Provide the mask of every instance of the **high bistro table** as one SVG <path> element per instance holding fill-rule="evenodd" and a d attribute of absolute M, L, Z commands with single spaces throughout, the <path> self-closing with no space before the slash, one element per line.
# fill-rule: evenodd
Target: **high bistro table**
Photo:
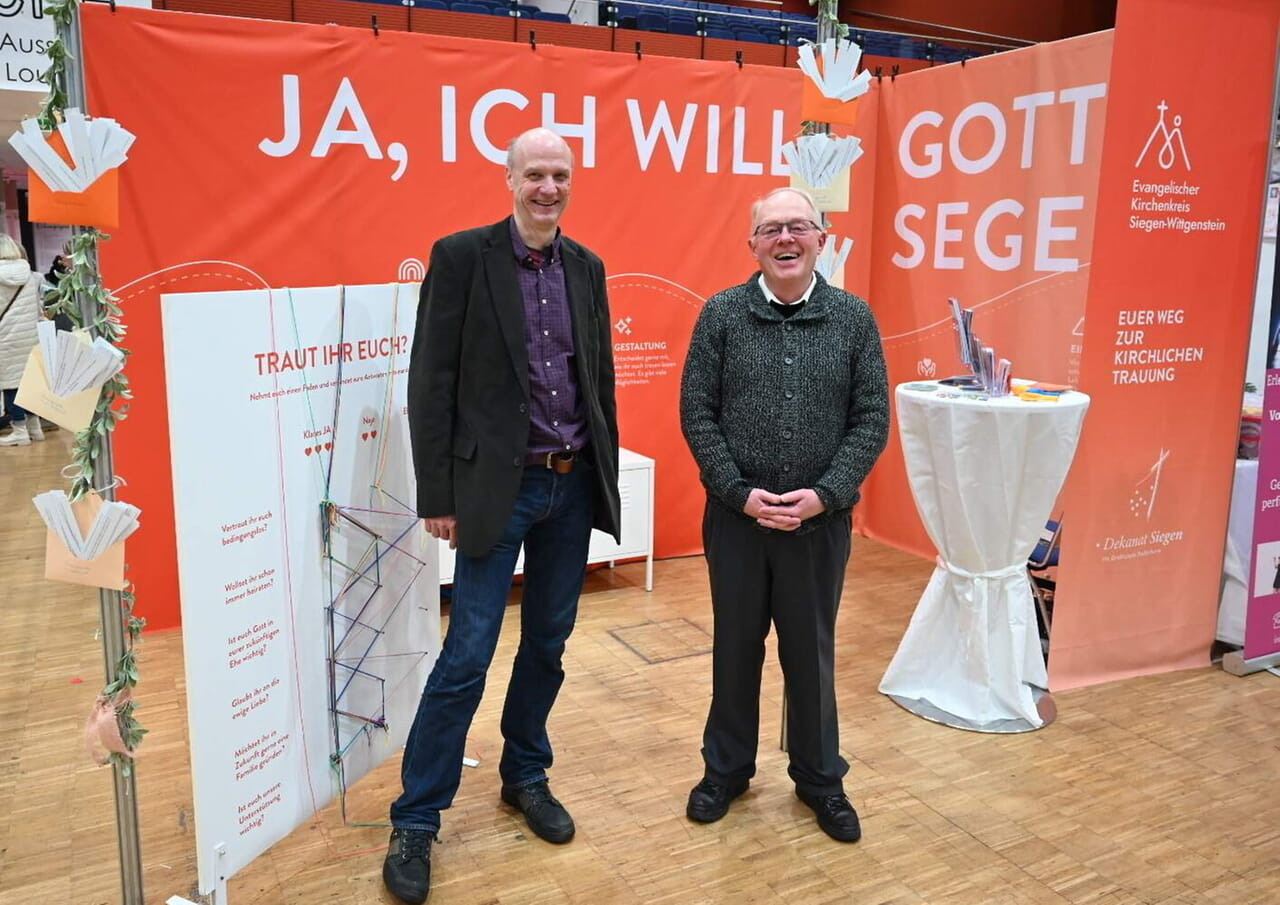
<path fill-rule="evenodd" d="M 918 510 L 939 555 L 936 568 L 878 689 L 912 713 L 953 727 L 988 732 L 1019 732 L 1039 729 L 1057 715 L 1047 689 L 1047 674 L 1026 566 L 1065 479 L 1076 448 L 1089 397 L 1080 392 L 1066 392 L 1055 401 L 1025 401 L 1015 396 L 996 398 L 951 389 L 934 382 L 914 382 L 896 387 L 896 408 L 909 481 Z"/>

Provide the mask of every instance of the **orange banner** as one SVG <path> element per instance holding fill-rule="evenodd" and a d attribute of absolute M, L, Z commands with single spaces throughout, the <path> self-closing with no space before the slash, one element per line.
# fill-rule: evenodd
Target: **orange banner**
<path fill-rule="evenodd" d="M 974 331 L 1012 364 L 1014 376 L 1055 382 L 1076 383 L 1093 230 L 1098 162 L 1101 157 L 1112 34 L 1107 32 L 881 80 L 869 298 L 882 332 L 891 383 L 958 374 L 963 370 L 946 300 L 953 296 L 974 312 Z M 927 556 L 934 552 L 912 504 L 896 427 L 889 446 L 866 483 L 857 523 L 868 535 Z"/>
<path fill-rule="evenodd" d="M 102 255 L 105 276 L 122 301 L 130 331 L 133 406 L 117 437 L 115 467 L 129 480 L 130 500 L 145 511 L 147 555 L 129 565 L 142 612 L 158 627 L 178 622 L 167 416 L 158 304 L 160 293 L 245 288 L 386 282 L 417 277 L 436 237 L 497 220 L 511 211 L 501 164 L 508 139 L 526 128 L 545 124 L 563 132 L 577 156 L 574 197 L 564 223 L 566 232 L 603 256 L 610 278 L 622 445 L 656 459 L 656 550 L 660 557 L 699 551 L 702 491 L 676 422 L 680 371 L 693 319 L 706 296 L 749 277 L 755 266 L 746 245 L 751 200 L 790 179 L 778 147 L 799 132 L 800 76 L 798 70 L 508 43 L 120 8 L 83 8 L 88 85 L 93 115 L 114 117 L 138 137 L 121 172 L 121 222 Z M 209 441 L 235 456 L 239 426 L 219 419 L 217 374 L 209 374 L 209 397 L 188 402 L 208 410 Z M 235 330 L 210 310 L 208 330 Z M 864 248 L 855 247 L 847 270 L 857 273 Z M 849 219 L 836 215 L 836 231 L 847 235 Z"/>
<path fill-rule="evenodd" d="M 1165 0 L 1125 0 L 1119 5 L 1106 129 L 1080 386 L 1094 398 L 1065 495 L 1064 532 L 1049 667 L 1053 689 L 1206 664 L 1214 636 L 1233 463 L 1235 457 L 1271 133 L 1280 7 L 1272 0 L 1223 0 L 1210 6 Z M 1208 77 L 1194 64 L 1208 47 L 1231 47 L 1230 78 Z"/>

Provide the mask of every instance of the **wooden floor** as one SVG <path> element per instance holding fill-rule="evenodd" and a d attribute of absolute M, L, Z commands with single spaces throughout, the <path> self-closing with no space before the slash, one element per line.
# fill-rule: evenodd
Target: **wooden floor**
<path fill-rule="evenodd" d="M 853 846 L 827 840 L 792 794 L 777 741 L 781 684 L 773 656 L 766 668 L 760 770 L 750 790 L 718 825 L 693 825 L 683 815 L 687 791 L 700 776 L 699 739 L 709 692 L 709 604 L 703 562 L 696 558 L 658 564 L 653 594 L 643 592 L 640 564 L 591 574 L 566 660 L 567 680 L 551 725 L 557 756 L 552 787 L 576 817 L 578 837 L 560 848 L 535 839 L 497 798 L 498 713 L 516 637 L 505 634 L 467 747 L 481 766 L 468 770 L 434 856 L 433 905 L 645 905 L 880 903 L 1240 905 L 1280 899 L 1280 679 L 1265 673 L 1238 680 L 1213 667 L 1056 694 L 1060 717 L 1044 731 L 1014 736 L 974 735 L 923 722 L 875 691 L 931 566 L 868 541 L 856 541 L 838 631 L 838 684 L 848 792 L 863 817 L 864 841 Z M 92 766 L 83 751 L 81 727 L 102 679 L 95 592 L 42 581 L 43 528 L 28 499 L 57 483 L 70 438 L 60 431 L 30 448 L 0 448 L 0 686 L 0 903 L 6 905 L 119 903 L 110 773 Z M 332 806 L 231 880 L 231 905 L 301 905 L 392 902 L 379 882 L 387 806 L 398 790 L 398 763 L 386 763 L 348 795 L 348 826 Z M 143 643 L 141 716 L 151 730 L 137 767 L 148 902 L 194 893 L 193 821 L 179 633 L 152 632 Z"/>

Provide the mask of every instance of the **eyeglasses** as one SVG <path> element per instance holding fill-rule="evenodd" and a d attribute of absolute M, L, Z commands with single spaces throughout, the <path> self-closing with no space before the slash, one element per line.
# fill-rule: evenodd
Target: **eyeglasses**
<path fill-rule="evenodd" d="M 822 231 L 820 227 L 812 221 L 802 219 L 785 222 L 766 222 L 758 225 L 753 232 L 754 236 L 768 240 L 776 239 L 781 235 L 784 229 L 794 238 L 803 238 L 814 232 Z"/>

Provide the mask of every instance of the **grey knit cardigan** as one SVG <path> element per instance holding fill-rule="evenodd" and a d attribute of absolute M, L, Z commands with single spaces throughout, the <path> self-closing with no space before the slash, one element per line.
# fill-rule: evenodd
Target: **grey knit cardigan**
<path fill-rule="evenodd" d="M 710 498 L 740 515 L 753 487 L 778 493 L 812 487 L 828 511 L 802 524 L 799 531 L 812 530 L 820 522 L 848 512 L 859 499 L 859 488 L 887 442 L 889 419 L 887 376 L 878 329 L 867 303 L 858 297 L 829 285 L 821 276 L 803 309 L 786 319 L 763 297 L 757 275 L 708 299 L 695 325 L 682 377 L 680 408 L 682 429 Z"/>

